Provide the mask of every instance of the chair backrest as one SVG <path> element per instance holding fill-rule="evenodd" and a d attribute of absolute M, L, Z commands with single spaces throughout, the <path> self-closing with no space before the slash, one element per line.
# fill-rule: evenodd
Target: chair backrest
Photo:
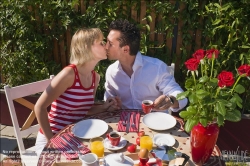
<path fill-rule="evenodd" d="M 174 77 L 175 67 L 175 63 L 171 63 L 171 64 L 172 65 L 168 66 L 170 70 L 170 72 Z M 168 108 L 168 112 L 171 116 L 172 112 L 170 109 L 169 110 Z"/>
<path fill-rule="evenodd" d="M 168 66 L 170 70 L 170 72 L 174 77 L 175 67 L 175 63 L 171 63 L 171 66 Z"/>
<path fill-rule="evenodd" d="M 14 130 L 18 145 L 18 146 L 20 153 L 25 153 L 25 149 L 24 145 L 23 140 L 22 138 L 32 133 L 38 132 L 39 128 L 40 128 L 39 124 L 38 124 L 31 126 L 33 121 L 35 120 L 34 104 L 23 98 L 24 97 L 33 95 L 44 91 L 51 82 L 53 75 L 52 76 L 51 74 L 50 79 L 46 79 L 44 80 L 31 83 L 13 87 L 8 86 L 8 85 L 4 86 L 5 93 L 8 104 L 9 109 Z M 30 109 L 32 111 L 23 125 L 21 129 L 19 126 L 18 119 L 16 112 L 16 111 L 20 111 L 15 109 L 14 101 Z"/>

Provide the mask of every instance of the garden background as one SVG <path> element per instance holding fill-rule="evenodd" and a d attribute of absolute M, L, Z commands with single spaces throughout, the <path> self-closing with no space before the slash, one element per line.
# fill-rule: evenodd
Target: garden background
<path fill-rule="evenodd" d="M 47 78 L 52 74 L 56 75 L 63 67 L 69 64 L 69 51 L 71 38 L 77 28 L 84 27 L 99 27 L 103 32 L 106 37 L 108 33 L 108 25 L 114 20 L 118 18 L 125 18 L 132 22 L 136 22 L 141 30 L 141 52 L 146 55 L 158 58 L 162 60 L 168 64 L 175 63 L 175 77 L 177 82 L 184 88 L 184 82 L 187 71 L 183 63 L 191 57 L 193 52 L 198 49 L 206 49 L 215 48 L 220 51 L 219 60 L 221 63 L 215 70 L 227 70 L 236 73 L 236 69 L 242 64 L 250 64 L 250 0 L 244 0 L 147 0 L 125 0 L 121 1 L 107 0 L 55 0 L 51 1 L 33 0 L 2 0 L 0 5 L 1 51 L 0 58 L 1 84 L 1 88 L 7 84 L 14 86 Z M 104 89 L 104 82 L 106 69 L 112 62 L 108 60 L 104 60 L 99 63 L 95 70 L 101 75 L 101 82 L 97 92 L 97 99 L 102 100 Z M 250 114 L 250 81 L 247 79 L 242 79 L 242 84 L 247 89 L 242 98 L 244 99 L 242 113 Z"/>

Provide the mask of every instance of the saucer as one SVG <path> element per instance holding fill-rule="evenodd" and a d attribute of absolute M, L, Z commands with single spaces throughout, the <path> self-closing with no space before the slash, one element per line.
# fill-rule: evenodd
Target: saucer
<path fill-rule="evenodd" d="M 163 145 L 172 146 L 175 144 L 175 140 L 174 137 L 169 134 L 157 134 L 155 135 L 154 136 L 153 141 L 155 145 L 160 146 L 165 146 Z"/>
<path fill-rule="evenodd" d="M 123 137 L 121 137 L 119 144 L 116 146 L 111 145 L 110 140 L 107 138 L 105 138 L 104 142 L 104 146 L 106 149 L 113 150 L 117 150 L 121 149 L 126 146 L 127 142 L 127 140 Z"/>

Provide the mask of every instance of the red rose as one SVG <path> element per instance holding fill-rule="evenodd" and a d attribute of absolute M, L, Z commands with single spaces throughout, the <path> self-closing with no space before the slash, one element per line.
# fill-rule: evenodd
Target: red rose
<path fill-rule="evenodd" d="M 193 55 L 193 57 L 199 60 L 203 59 L 205 56 L 206 51 L 202 49 L 200 49 L 196 51 Z"/>
<path fill-rule="evenodd" d="M 248 64 L 245 65 L 241 65 L 238 69 L 239 74 L 241 75 L 246 74 L 246 76 L 250 76 L 250 65 L 246 65 Z"/>
<path fill-rule="evenodd" d="M 211 49 L 207 51 L 206 52 L 207 58 L 210 59 L 214 56 L 213 55 L 214 53 L 215 59 L 218 58 L 219 51 L 215 49 Z"/>
<path fill-rule="evenodd" d="M 197 70 L 198 66 L 200 62 L 201 61 L 195 58 L 192 58 L 188 60 L 185 62 L 185 64 L 188 70 L 193 71 Z"/>
<path fill-rule="evenodd" d="M 235 81 L 233 75 L 233 73 L 232 72 L 222 71 L 218 76 L 218 86 L 220 87 L 224 87 L 224 86 L 228 87 L 233 85 Z"/>

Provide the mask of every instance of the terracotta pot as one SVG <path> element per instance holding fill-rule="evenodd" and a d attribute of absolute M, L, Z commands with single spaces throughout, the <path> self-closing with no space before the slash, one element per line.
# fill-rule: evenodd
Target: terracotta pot
<path fill-rule="evenodd" d="M 190 144 L 191 142 L 191 151 L 192 159 L 197 165 L 201 165 L 207 162 L 211 155 L 215 145 L 216 144 L 219 132 L 219 128 L 217 124 L 215 123 L 207 125 L 206 127 L 202 126 L 200 123 L 193 127 L 193 128 L 191 131 Z"/>

